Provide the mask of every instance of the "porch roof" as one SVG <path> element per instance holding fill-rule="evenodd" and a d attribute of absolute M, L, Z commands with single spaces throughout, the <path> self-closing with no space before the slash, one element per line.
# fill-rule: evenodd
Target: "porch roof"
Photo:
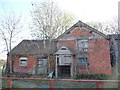
<path fill-rule="evenodd" d="M 62 46 L 55 54 L 68 55 L 72 55 L 73 53 L 73 52 L 69 50 L 66 46 Z"/>

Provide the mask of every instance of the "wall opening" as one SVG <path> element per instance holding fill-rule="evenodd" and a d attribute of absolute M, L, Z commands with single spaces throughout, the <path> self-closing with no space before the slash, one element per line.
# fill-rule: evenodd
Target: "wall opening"
<path fill-rule="evenodd" d="M 70 77 L 71 76 L 70 73 L 70 65 L 66 65 L 62 66 L 58 66 L 59 71 L 58 69 L 59 73 L 58 71 L 58 77 L 62 78 L 66 77 Z"/>

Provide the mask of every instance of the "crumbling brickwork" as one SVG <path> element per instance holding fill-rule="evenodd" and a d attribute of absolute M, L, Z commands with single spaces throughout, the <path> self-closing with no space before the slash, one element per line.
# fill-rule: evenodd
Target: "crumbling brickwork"
<path fill-rule="evenodd" d="M 20 66 L 20 56 L 14 56 L 14 60 L 13 65 L 14 68 L 13 69 L 14 72 L 24 73 L 35 74 L 36 70 L 36 66 L 37 62 L 36 56 L 27 56 L 27 66 Z"/>
<path fill-rule="evenodd" d="M 60 60 L 58 54 L 55 56 L 55 53 L 63 46 L 67 47 L 70 50 L 67 50 L 72 52 L 72 56 L 68 55 L 73 58 L 70 60 L 74 60 L 68 66 L 64 66 L 64 68 L 67 67 L 70 73 L 72 72 L 71 76 L 74 74 L 78 73 L 83 74 L 95 74 L 100 73 L 112 75 L 110 56 L 110 50 L 109 41 L 106 36 L 102 33 L 88 26 L 80 21 L 79 21 L 64 33 L 58 37 L 55 41 L 53 40 L 54 43 L 50 46 L 52 46 L 51 49 L 52 53 L 49 54 L 51 55 L 49 59 L 50 66 L 48 65 L 44 68 L 50 68 L 51 71 L 55 71 L 56 68 L 55 63 L 56 59 Z M 44 40 L 36 40 L 38 41 L 30 40 L 23 40 L 22 42 L 11 51 L 13 55 L 11 56 L 13 56 L 12 61 L 13 59 L 13 71 L 16 72 L 33 74 L 37 74 L 37 68 L 36 68 L 38 64 L 37 59 L 38 61 L 37 55 L 40 55 L 40 57 L 44 57 L 44 55 L 47 55 L 47 52 L 45 52 L 49 50 L 44 48 L 49 46 L 47 45 L 49 44 L 43 45 L 45 43 Z M 87 40 L 87 43 L 88 47 L 84 53 L 87 53 L 87 62 L 82 62 L 83 64 L 78 60 L 78 58 L 81 54 L 78 46 L 82 45 L 78 43 L 81 40 Z M 25 55 L 23 54 L 27 55 L 27 65 L 25 66 L 20 66 L 20 55 Z M 62 71 L 62 69 L 63 67 L 58 65 L 58 72 L 60 67 Z M 9 55 L 8 58 L 8 65 L 10 65 L 9 62 Z M 58 57 L 57 59 L 56 57 L 57 55 Z M 66 55 L 68 54 L 66 53 L 65 53 Z M 65 60 L 65 59 L 66 58 L 62 59 Z M 42 66 L 41 64 L 40 68 Z M 66 57 L 68 57 L 67 55 Z M 41 60 L 40 62 L 42 62 Z M 46 41 L 47 43 L 47 40 Z M 85 63 L 87 64 L 84 64 Z M 71 66 L 72 65 L 74 66 Z"/>

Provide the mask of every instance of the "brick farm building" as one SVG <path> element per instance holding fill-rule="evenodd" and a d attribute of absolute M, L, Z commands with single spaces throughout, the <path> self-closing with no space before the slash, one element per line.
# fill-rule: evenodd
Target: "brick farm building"
<path fill-rule="evenodd" d="M 109 40 L 107 36 L 99 31 L 80 21 L 77 22 L 77 23 L 72 26 L 57 38 L 51 41 L 51 42 L 48 40 L 24 40 L 18 44 L 15 48 L 12 49 L 10 53 L 8 53 L 7 66 L 7 67 L 11 67 L 9 66 L 12 65 L 12 72 L 17 73 L 24 73 L 31 74 L 46 75 L 46 77 L 49 73 L 54 72 L 56 77 L 67 76 L 71 76 L 69 77 L 75 76 L 73 75 L 77 73 L 84 74 L 94 74 L 101 73 L 111 75 L 111 68 L 110 51 Z"/>

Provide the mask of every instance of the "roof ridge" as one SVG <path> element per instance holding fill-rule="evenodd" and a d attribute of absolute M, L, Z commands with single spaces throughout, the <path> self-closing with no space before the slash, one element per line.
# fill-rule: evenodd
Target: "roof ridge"
<path fill-rule="evenodd" d="M 59 36 L 58 37 L 57 39 L 61 38 L 63 36 L 68 32 L 72 30 L 73 27 L 84 27 L 82 26 L 89 28 L 91 28 L 90 31 L 92 31 L 106 38 L 108 38 L 107 35 L 106 35 L 103 33 L 94 28 L 87 24 L 82 22 L 80 19 L 78 22 L 74 24 L 69 28 L 67 30 L 66 29 L 64 33 Z M 93 30 L 91 30 L 91 29 L 92 29 Z"/>

